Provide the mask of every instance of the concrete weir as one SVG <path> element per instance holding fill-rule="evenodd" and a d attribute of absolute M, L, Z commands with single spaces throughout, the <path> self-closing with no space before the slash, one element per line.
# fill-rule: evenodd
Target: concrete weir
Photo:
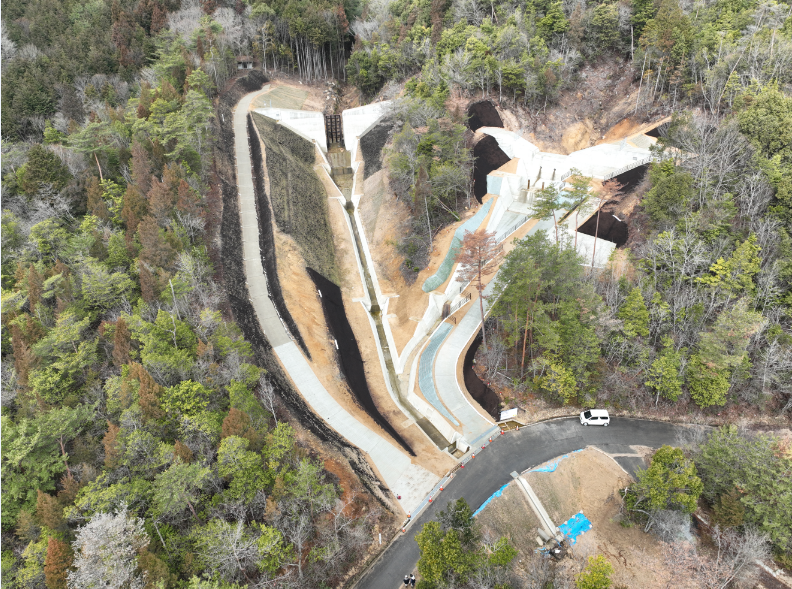
<path fill-rule="evenodd" d="M 289 377 L 312 410 L 341 435 L 365 453 L 382 479 L 394 493 L 401 495 L 400 506 L 408 512 L 415 508 L 439 480 L 437 476 L 411 461 L 406 452 L 363 424 L 339 404 L 327 390 L 313 371 L 309 363 L 284 326 L 268 293 L 267 278 L 262 265 L 259 237 L 260 228 L 255 203 L 251 157 L 248 140 L 247 117 L 252 101 L 261 92 L 253 92 L 243 97 L 234 110 L 233 122 L 240 224 L 242 239 L 244 270 L 249 297 L 260 326 Z"/>

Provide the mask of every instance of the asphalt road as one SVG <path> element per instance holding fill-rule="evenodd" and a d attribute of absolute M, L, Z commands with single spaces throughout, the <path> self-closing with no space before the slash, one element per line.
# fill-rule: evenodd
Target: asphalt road
<path fill-rule="evenodd" d="M 522 472 L 563 454 L 590 446 L 595 446 L 610 454 L 633 453 L 629 445 L 656 447 L 680 444 L 680 436 L 688 427 L 644 420 L 613 418 L 609 427 L 585 427 L 580 425 L 578 418 L 566 418 L 528 426 L 493 439 L 493 443 L 479 453 L 460 470 L 433 502 L 411 525 L 405 534 L 400 535 L 358 581 L 355 589 L 397 589 L 405 575 L 414 571 L 419 557 L 419 551 L 414 538 L 424 523 L 433 520 L 437 511 L 444 509 L 449 503 L 463 496 L 474 511 L 500 487 L 512 480 L 511 471 Z M 617 457 L 617 461 L 628 471 L 633 472 L 640 462 L 637 458 Z"/>

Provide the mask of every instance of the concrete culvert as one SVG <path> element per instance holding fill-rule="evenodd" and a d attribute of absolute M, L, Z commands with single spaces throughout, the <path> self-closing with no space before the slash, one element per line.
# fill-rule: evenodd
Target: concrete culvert
<path fill-rule="evenodd" d="M 463 373 L 466 388 L 470 394 L 488 414 L 497 420 L 499 418 L 501 407 L 500 399 L 497 394 L 488 387 L 478 376 L 472 368 L 473 360 L 478 349 L 482 342 L 482 338 L 479 334 L 474 340 L 466 353 L 463 365 Z"/>
<path fill-rule="evenodd" d="M 487 192 L 487 175 L 510 161 L 510 159 L 499 146 L 497 140 L 493 137 L 489 135 L 484 135 L 475 145 L 473 149 L 474 161 L 474 168 L 473 172 L 474 184 L 474 194 L 479 203 Z"/>
<path fill-rule="evenodd" d="M 599 227 L 597 231 L 597 215 L 595 214 L 577 230 L 582 233 L 593 236 L 610 241 L 621 247 L 627 242 L 629 235 L 627 220 L 620 212 L 620 205 L 624 197 L 636 189 L 645 179 L 648 171 L 649 165 L 640 165 L 613 178 L 622 186 L 616 199 L 604 203 L 599 216 Z"/>
<path fill-rule="evenodd" d="M 416 456 L 411 448 L 379 411 L 374 402 L 366 380 L 363 360 L 353 331 L 346 315 L 341 291 L 338 286 L 311 268 L 306 268 L 317 289 L 322 293 L 320 298 L 326 323 L 337 345 L 339 365 L 349 387 L 359 404 L 374 421 L 381 427 L 407 452 L 412 456 Z"/>
<path fill-rule="evenodd" d="M 467 110 L 468 122 L 468 126 L 473 132 L 482 127 L 496 127 L 503 128 L 503 123 L 495 105 L 491 100 L 487 99 L 470 104 Z"/>
<path fill-rule="evenodd" d="M 645 132 L 646 135 L 657 138 L 665 134 L 669 126 L 668 122 L 659 125 Z"/>

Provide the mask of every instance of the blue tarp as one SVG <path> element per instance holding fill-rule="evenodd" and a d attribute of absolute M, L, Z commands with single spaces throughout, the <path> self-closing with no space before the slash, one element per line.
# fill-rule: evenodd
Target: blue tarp
<path fill-rule="evenodd" d="M 507 483 L 498 490 L 491 496 L 474 512 L 473 517 L 476 517 L 493 499 L 502 495 L 502 493 L 507 487 L 509 483 Z"/>
<path fill-rule="evenodd" d="M 581 511 L 567 521 L 559 526 L 559 528 L 562 533 L 568 540 L 570 544 L 575 544 L 578 536 L 592 528 L 592 524 Z"/>
<path fill-rule="evenodd" d="M 557 469 L 558 465 L 563 459 L 567 458 L 574 453 L 580 452 L 583 450 L 577 450 L 571 453 L 563 455 L 553 462 L 547 464 L 530 470 L 529 472 L 553 472 Z"/>

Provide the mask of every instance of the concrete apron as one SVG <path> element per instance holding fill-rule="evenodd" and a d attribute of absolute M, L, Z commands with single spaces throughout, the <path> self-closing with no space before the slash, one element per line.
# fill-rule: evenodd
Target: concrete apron
<path fill-rule="evenodd" d="M 268 294 L 266 276 L 263 270 L 259 245 L 259 230 L 253 188 L 252 168 L 247 133 L 247 117 L 252 101 L 261 91 L 245 95 L 235 107 L 233 122 L 238 192 L 246 285 L 261 328 L 274 350 L 286 373 L 313 411 L 350 442 L 366 453 L 381 478 L 394 493 L 401 495 L 400 506 L 407 514 L 417 507 L 438 481 L 439 477 L 420 466 L 412 463 L 408 455 L 393 444 L 361 423 L 340 405 L 324 387 L 283 325 Z"/>

